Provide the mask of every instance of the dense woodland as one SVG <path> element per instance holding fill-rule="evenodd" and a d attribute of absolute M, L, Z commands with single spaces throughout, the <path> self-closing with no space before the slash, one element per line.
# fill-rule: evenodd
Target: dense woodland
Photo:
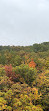
<path fill-rule="evenodd" d="M 0 46 L 0 111 L 49 111 L 49 42 L 43 42 L 45 43 L 37 44 L 38 43 L 31 45 L 33 46 Z"/>

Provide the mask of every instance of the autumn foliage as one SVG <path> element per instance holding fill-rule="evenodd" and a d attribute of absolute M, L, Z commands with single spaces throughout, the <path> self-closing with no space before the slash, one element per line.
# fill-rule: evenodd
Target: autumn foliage
<path fill-rule="evenodd" d="M 35 68 L 36 64 L 33 60 L 33 58 L 29 64 L 29 67 Z"/>
<path fill-rule="evenodd" d="M 14 71 L 12 69 L 12 65 L 10 63 L 9 67 L 7 64 L 5 67 L 6 74 L 10 79 L 14 81 L 19 79 L 17 78 L 20 78 L 20 75 L 18 74 L 16 75 Z"/>
<path fill-rule="evenodd" d="M 0 111 L 49 111 L 49 43 L 45 42 L 40 44 L 35 44 L 31 46 L 24 46 L 26 47 L 20 46 L 0 46 Z"/>
<path fill-rule="evenodd" d="M 11 63 L 8 67 L 8 65 L 5 65 L 5 69 L 6 73 L 7 76 L 10 77 L 12 76 L 12 67 Z"/>

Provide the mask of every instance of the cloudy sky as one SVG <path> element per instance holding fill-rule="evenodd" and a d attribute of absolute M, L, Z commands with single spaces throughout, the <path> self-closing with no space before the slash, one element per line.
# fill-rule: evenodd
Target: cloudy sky
<path fill-rule="evenodd" d="M 49 41 L 49 0 L 0 0 L 0 45 L 22 45 L 20 46 L 24 45 L 22 46 L 28 45 L 32 45 L 34 43 L 40 43 L 45 41 Z"/>

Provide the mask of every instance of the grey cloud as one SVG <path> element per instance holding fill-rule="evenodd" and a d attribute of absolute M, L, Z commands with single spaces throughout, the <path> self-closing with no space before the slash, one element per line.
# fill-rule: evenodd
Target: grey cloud
<path fill-rule="evenodd" d="M 36 42 L 40 43 L 39 42 L 49 41 L 49 1 L 47 0 L 0 0 L 0 46 L 1 44 L 4 45 L 30 45 Z"/>

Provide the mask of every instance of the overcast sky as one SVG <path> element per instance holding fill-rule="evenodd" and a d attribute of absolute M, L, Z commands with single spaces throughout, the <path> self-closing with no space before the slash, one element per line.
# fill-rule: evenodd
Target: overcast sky
<path fill-rule="evenodd" d="M 17 45 L 15 46 L 19 45 L 23 46 L 28 45 L 32 45 L 34 43 L 40 43 L 45 41 L 49 41 L 49 0 L 0 0 L 0 45 Z"/>

